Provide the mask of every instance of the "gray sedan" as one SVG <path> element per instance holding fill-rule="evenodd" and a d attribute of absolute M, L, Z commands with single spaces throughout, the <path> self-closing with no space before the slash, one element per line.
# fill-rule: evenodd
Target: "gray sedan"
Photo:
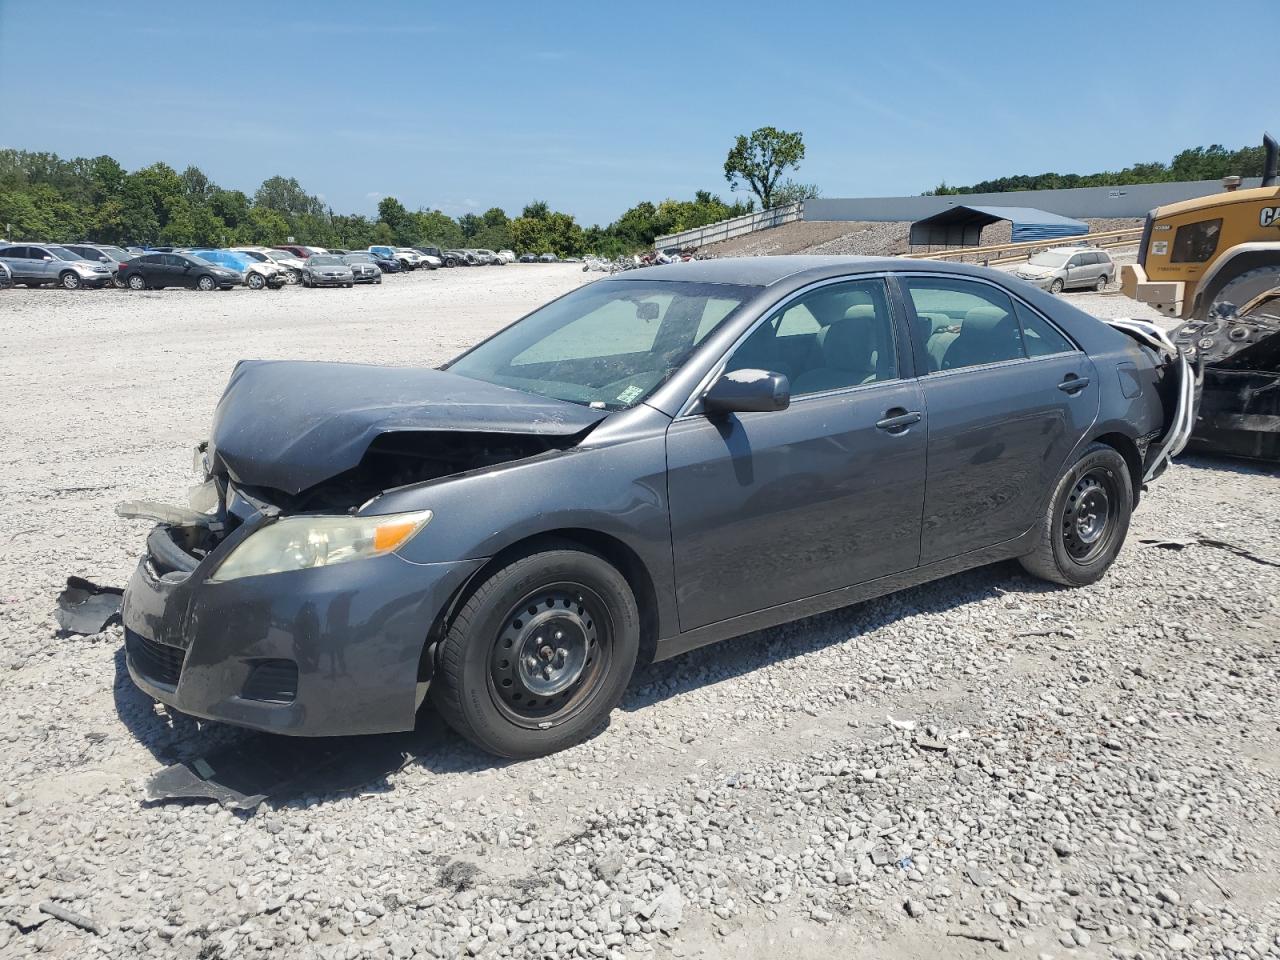
<path fill-rule="evenodd" d="M 1117 330 L 1005 274 L 974 267 L 888 259 L 765 257 L 648 268 L 589 283 L 521 319 L 440 369 L 313 362 L 241 361 L 217 407 L 195 510 L 134 503 L 124 515 L 158 519 L 122 607 L 129 672 L 142 691 L 189 714 L 276 733 L 316 736 L 408 730 L 428 694 L 451 726 L 484 749 L 510 758 L 549 754 L 597 731 L 641 663 L 1011 557 L 1036 576 L 1074 587 L 1099 580 L 1121 550 L 1138 494 L 1186 440 L 1186 368 L 1155 328 Z"/>
<path fill-rule="evenodd" d="M 341 256 L 328 254 L 318 254 L 310 257 L 305 261 L 301 274 L 301 285 L 305 287 L 340 286 L 349 288 L 353 287 L 355 279 L 351 266 L 346 263 Z"/>

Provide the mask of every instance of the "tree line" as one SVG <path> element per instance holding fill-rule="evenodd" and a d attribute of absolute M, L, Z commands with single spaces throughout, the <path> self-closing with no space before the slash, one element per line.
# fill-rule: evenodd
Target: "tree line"
<path fill-rule="evenodd" d="M 0 151 L 0 223 L 10 240 L 188 246 L 277 245 L 294 236 L 296 243 L 352 249 L 378 244 L 502 249 L 569 256 L 591 253 L 615 256 L 651 246 L 655 237 L 750 213 L 754 200 L 727 202 L 707 191 L 698 191 L 691 200 L 640 201 L 607 226 L 582 226 L 568 213 L 552 210 L 547 203 L 534 200 L 513 218 L 500 208 L 452 217 L 438 209 L 410 210 L 394 196 L 379 201 L 376 217 L 337 213 L 292 177 L 271 176 L 252 194 L 219 186 L 193 164 L 180 173 L 162 161 L 130 172 L 110 156 L 64 159 L 53 153 L 4 149 Z"/>
<path fill-rule="evenodd" d="M 1219 144 L 1199 146 L 1180 151 L 1169 163 L 1157 162 L 1138 163 L 1120 170 L 1086 174 L 1070 174 L 1048 173 L 1002 177 L 965 186 L 950 186 L 944 181 L 924 195 L 950 195 L 966 193 L 988 193 L 1101 186 L 1115 186 L 1162 182 L 1217 180 L 1226 176 L 1259 177 L 1263 172 L 1265 150 L 1262 146 L 1247 147 L 1231 150 Z"/>

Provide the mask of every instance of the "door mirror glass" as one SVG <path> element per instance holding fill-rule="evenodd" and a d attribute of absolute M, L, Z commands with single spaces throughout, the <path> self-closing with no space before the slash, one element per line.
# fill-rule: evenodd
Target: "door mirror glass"
<path fill-rule="evenodd" d="M 54 256 L 46 254 L 42 258 L 45 262 L 50 262 L 54 260 Z"/>
<path fill-rule="evenodd" d="M 739 369 L 723 373 L 703 397 L 704 408 L 708 414 L 738 412 L 768 412 L 786 409 L 790 402 L 790 382 L 785 374 L 758 369 Z"/>

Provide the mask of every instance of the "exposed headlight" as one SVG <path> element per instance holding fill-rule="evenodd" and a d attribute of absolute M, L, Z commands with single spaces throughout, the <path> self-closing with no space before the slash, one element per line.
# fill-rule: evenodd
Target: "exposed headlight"
<path fill-rule="evenodd" d="M 409 513 L 363 517 L 337 516 L 300 516 L 283 518 L 256 531 L 236 547 L 214 572 L 209 580 L 219 582 L 254 576 L 319 567 L 390 553 L 401 547 L 426 526 L 432 517 L 432 512 L 427 510 Z"/>

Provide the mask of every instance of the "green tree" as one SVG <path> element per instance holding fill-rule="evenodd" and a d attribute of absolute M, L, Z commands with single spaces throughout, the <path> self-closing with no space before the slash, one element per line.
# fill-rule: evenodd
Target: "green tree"
<path fill-rule="evenodd" d="M 550 214 L 550 209 L 548 204 L 544 201 L 534 200 L 523 208 L 521 218 L 540 220 L 546 219 Z"/>
<path fill-rule="evenodd" d="M 773 201 L 776 206 L 782 206 L 803 200 L 816 198 L 820 196 L 820 191 L 816 184 L 809 184 L 799 183 L 788 178 L 776 187 L 773 196 Z"/>
<path fill-rule="evenodd" d="M 393 197 L 383 197 L 378 204 L 379 221 L 387 224 L 394 239 L 393 243 L 403 246 L 407 246 L 419 241 L 417 225 L 407 208 L 397 199 Z"/>
<path fill-rule="evenodd" d="M 797 169 L 805 154 L 802 133 L 782 131 L 771 126 L 757 128 L 749 135 L 739 135 L 727 156 L 724 165 L 724 176 L 734 190 L 742 183 L 761 201 L 762 210 L 774 206 L 773 194 L 779 181 L 786 169 Z"/>

